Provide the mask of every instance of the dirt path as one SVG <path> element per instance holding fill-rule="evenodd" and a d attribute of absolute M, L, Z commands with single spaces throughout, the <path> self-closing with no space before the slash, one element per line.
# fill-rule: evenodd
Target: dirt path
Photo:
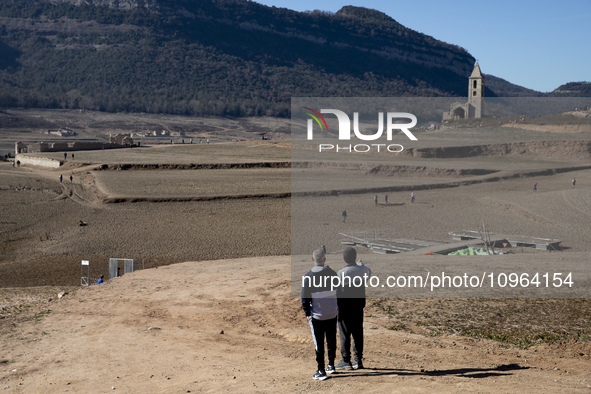
<path fill-rule="evenodd" d="M 493 341 L 442 335 L 435 337 L 388 329 L 388 318 L 371 301 L 365 312 L 366 351 L 365 370 L 338 373 L 322 382 L 312 380 L 315 364 L 311 335 L 298 300 L 288 297 L 289 257 L 259 257 L 243 259 L 185 263 L 135 272 L 99 285 L 83 288 L 39 307 L 39 312 L 52 310 L 28 321 L 13 325 L 9 319 L 0 320 L 0 389 L 13 393 L 83 392 L 88 393 L 122 392 L 128 393 L 263 392 L 324 392 L 361 391 L 373 393 L 394 392 L 436 392 L 445 393 L 468 392 L 589 392 L 591 381 L 589 365 L 591 344 L 541 345 L 525 350 L 510 348 Z"/>

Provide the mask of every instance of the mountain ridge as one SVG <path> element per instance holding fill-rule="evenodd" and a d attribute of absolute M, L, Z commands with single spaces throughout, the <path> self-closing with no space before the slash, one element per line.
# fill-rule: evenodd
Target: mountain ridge
<path fill-rule="evenodd" d="M 289 116 L 291 96 L 465 96 L 467 79 L 473 67 L 474 57 L 462 48 L 406 28 L 382 12 L 359 7 L 345 6 L 336 13 L 317 11 L 303 13 L 241 0 L 55 0 L 51 2 L 17 1 L 0 3 L 0 49 L 8 55 L 0 64 L 0 106 L 64 108 L 83 108 L 108 111 L 167 113 L 189 115 L 268 116 Z M 496 96 L 495 91 L 488 89 L 485 96 Z"/>

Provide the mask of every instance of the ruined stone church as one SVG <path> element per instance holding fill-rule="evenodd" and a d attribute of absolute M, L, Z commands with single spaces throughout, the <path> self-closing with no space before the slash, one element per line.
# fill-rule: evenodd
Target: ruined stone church
<path fill-rule="evenodd" d="M 450 107 L 450 112 L 443 112 L 443 121 L 456 120 L 454 119 L 482 118 L 484 99 L 484 87 L 485 79 L 481 72 L 478 62 L 476 62 L 475 66 L 469 78 L 468 102 L 464 103 L 456 102 L 452 103 Z"/>

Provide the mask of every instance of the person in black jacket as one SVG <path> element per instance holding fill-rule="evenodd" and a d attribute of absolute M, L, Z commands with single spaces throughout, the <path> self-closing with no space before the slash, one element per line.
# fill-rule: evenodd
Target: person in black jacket
<path fill-rule="evenodd" d="M 338 271 L 340 286 L 337 292 L 339 337 L 340 335 L 342 362 L 335 366 L 335 370 L 341 370 L 364 369 L 362 361 L 364 340 L 363 331 L 364 308 L 366 304 L 365 282 L 371 277 L 371 270 L 360 261 L 358 265 L 356 261 L 357 254 L 355 249 L 351 247 L 347 247 L 343 252 L 343 256 L 346 266 Z M 353 346 L 354 360 L 351 364 L 351 337 L 353 340 Z"/>
<path fill-rule="evenodd" d="M 320 380 L 325 380 L 328 374 L 335 373 L 334 363 L 336 355 L 337 307 L 336 289 L 332 290 L 333 279 L 338 274 L 328 266 L 324 266 L 326 258 L 324 249 L 320 248 L 313 252 L 313 260 L 315 265 L 306 275 L 302 277 L 302 307 L 308 320 L 311 330 L 315 346 L 316 358 L 318 370 L 313 376 L 313 379 Z M 325 370 L 324 349 L 324 339 L 326 335 L 326 339 L 328 356 L 328 364 Z"/>

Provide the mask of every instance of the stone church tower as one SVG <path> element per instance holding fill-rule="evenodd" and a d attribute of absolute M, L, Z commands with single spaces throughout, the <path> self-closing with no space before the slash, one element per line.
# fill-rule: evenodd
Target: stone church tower
<path fill-rule="evenodd" d="M 450 109 L 448 112 L 444 112 L 442 121 L 446 122 L 451 120 L 475 118 L 477 119 L 482 118 L 483 113 L 484 99 L 485 79 L 481 72 L 478 62 L 476 62 L 475 66 L 469 78 L 468 101 L 464 103 L 456 102 L 450 105 Z"/>
<path fill-rule="evenodd" d="M 475 66 L 472 73 L 469 78 L 469 97 L 468 102 L 472 108 L 470 108 L 470 112 L 474 111 L 475 112 L 468 117 L 473 118 L 481 118 L 482 116 L 485 80 L 481 72 L 478 62 L 476 62 Z"/>

